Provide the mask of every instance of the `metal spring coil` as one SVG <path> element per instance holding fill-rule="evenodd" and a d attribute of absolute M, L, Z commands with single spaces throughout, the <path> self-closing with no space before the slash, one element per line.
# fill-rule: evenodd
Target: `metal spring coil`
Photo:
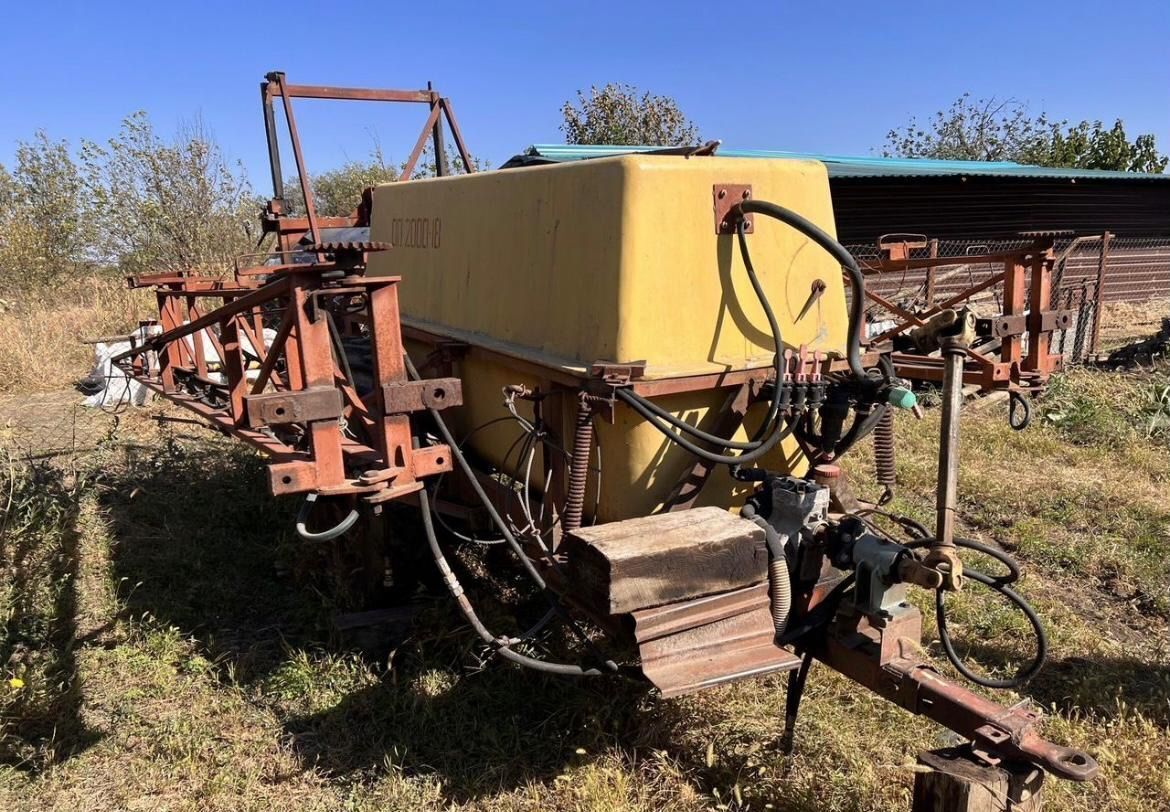
<path fill-rule="evenodd" d="M 874 456 L 877 482 L 884 487 L 883 495 L 879 500 L 879 504 L 885 504 L 892 498 L 894 487 L 896 483 L 896 455 L 894 425 L 894 408 L 887 408 L 877 424 L 873 433 L 874 441 Z"/>
<path fill-rule="evenodd" d="M 563 521 L 563 530 L 570 531 L 581 527 L 593 439 L 593 410 L 588 398 L 582 397 L 579 401 L 576 415 L 571 459 Z"/>

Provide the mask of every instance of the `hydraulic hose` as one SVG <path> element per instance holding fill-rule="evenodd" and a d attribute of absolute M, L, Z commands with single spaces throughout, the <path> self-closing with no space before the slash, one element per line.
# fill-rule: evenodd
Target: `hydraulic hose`
<path fill-rule="evenodd" d="M 864 311 L 865 287 L 864 278 L 856 261 L 844 246 L 814 223 L 790 209 L 765 201 L 748 199 L 734 206 L 731 212 L 743 215 L 754 213 L 770 217 L 788 225 L 814 242 L 838 261 L 846 271 L 853 288 L 853 294 L 851 298 L 847 342 L 847 358 L 852 375 L 860 380 L 868 380 L 861 361 L 860 334 Z M 740 218 L 741 237 L 743 219 Z"/>
<path fill-rule="evenodd" d="M 341 536 L 353 527 L 359 517 L 358 509 L 352 509 L 348 515 L 332 528 L 320 532 L 308 531 L 307 526 L 308 519 L 317 500 L 318 494 L 314 492 L 308 494 L 298 512 L 295 525 L 296 532 L 302 539 L 312 542 L 324 542 L 333 540 Z"/>
<path fill-rule="evenodd" d="M 757 447 L 740 455 L 723 455 L 710 452 L 694 444 L 657 420 L 653 412 L 648 409 L 644 399 L 627 389 L 616 389 L 615 393 L 649 423 L 678 445 L 694 455 L 713 464 L 742 465 L 765 456 L 792 430 L 782 423 L 777 425 L 769 437 Z"/>
<path fill-rule="evenodd" d="M 628 390 L 617 389 L 617 394 L 658 430 L 690 452 L 713 464 L 735 465 L 750 462 L 763 456 L 780 442 L 787 433 L 782 421 L 778 421 L 780 406 L 779 392 L 782 376 L 783 341 L 778 321 L 752 263 L 746 239 L 745 222 L 741 219 L 737 225 L 737 235 L 746 273 L 768 321 L 775 352 L 773 363 L 776 379 L 768 412 L 755 437 L 746 442 L 730 440 L 701 430 L 678 418 L 650 401 Z M 661 421 L 704 442 L 726 449 L 748 452 L 738 456 L 714 454 L 687 441 L 665 425 Z M 763 439 L 770 428 L 773 432 Z"/>
<path fill-rule="evenodd" d="M 859 380 L 870 383 L 872 379 L 866 374 L 861 362 L 860 329 L 864 311 L 864 278 L 856 261 L 842 245 L 815 224 L 790 209 L 766 201 L 746 200 L 732 210 L 738 213 L 737 234 L 748 278 L 769 322 L 775 344 L 777 381 L 768 415 L 761 426 L 760 437 L 769 427 L 773 431 L 763 440 L 755 438 L 745 443 L 730 440 L 709 434 L 679 419 L 642 397 L 628 390 L 617 389 L 617 395 L 669 439 L 697 457 L 713 464 L 742 465 L 763 457 L 777 445 L 792 429 L 778 418 L 783 346 L 778 322 L 753 266 L 747 244 L 744 214 L 758 213 L 785 223 L 807 237 L 835 258 L 846 271 L 854 291 L 851 299 L 847 342 L 847 359 L 851 374 Z M 842 452 L 876 426 L 876 420 L 858 421 L 843 442 L 838 444 Z M 744 451 L 742 455 L 722 455 L 702 448 L 671 430 L 668 425 L 707 443 L 727 449 Z M 878 409 L 877 419 L 885 409 Z"/>
<path fill-rule="evenodd" d="M 963 677 L 980 686 L 998 689 L 1017 688 L 1029 681 L 1041 670 L 1046 662 L 1049 643 L 1039 617 L 1031 605 L 1009 585 L 1018 580 L 1020 573 L 1019 565 L 1009 556 L 996 548 L 963 538 L 954 537 L 955 545 L 981 553 L 995 559 L 1007 568 L 1007 574 L 997 577 L 964 567 L 963 575 L 1001 594 L 1021 610 L 1031 625 L 1036 642 L 1036 654 L 1032 661 L 1012 677 L 999 679 L 980 676 L 967 668 L 955 649 L 950 635 L 946 617 L 944 590 L 936 590 L 936 617 L 940 642 L 946 657 Z M 930 547 L 934 540 L 928 537 L 908 542 L 905 546 L 912 548 Z"/>
<path fill-rule="evenodd" d="M 1030 425 L 1032 411 L 1030 402 L 1025 395 L 1015 391 L 1009 391 L 1009 424 L 1012 429 L 1018 431 L 1022 431 Z M 1017 409 L 1019 409 L 1019 415 L 1017 418 Z"/>
<path fill-rule="evenodd" d="M 552 608 L 568 621 L 569 626 L 603 663 L 608 672 L 616 673 L 620 671 L 619 666 L 611 660 L 604 658 L 592 643 L 569 617 L 558 599 L 549 589 L 546 582 L 540 574 L 502 518 L 478 479 L 439 411 L 429 407 L 428 412 L 457 463 L 507 544 L 511 547 L 532 580 L 548 599 Z M 591 675 L 604 673 L 599 670 L 566 664 L 549 663 L 524 656 L 503 647 L 499 650 L 503 657 L 519 664 L 567 675 Z M 429 498 L 425 497 L 425 488 L 420 492 L 420 505 L 429 542 L 434 533 Z M 404 353 L 404 363 L 411 380 L 420 380 L 419 372 L 408 355 Z M 462 592 L 461 588 L 457 592 L 452 588 L 452 593 L 458 600 Z M 555 568 L 557 562 L 550 554 L 547 558 Z M 432 553 L 438 547 L 436 538 Z M 490 639 L 495 642 L 495 638 L 488 633 Z"/>
<path fill-rule="evenodd" d="M 432 554 L 450 594 L 456 601 L 461 611 L 474 630 L 486 643 L 490 644 L 501 657 L 528 668 L 558 675 L 575 676 L 593 676 L 604 674 L 600 669 L 583 667 L 576 665 L 544 661 L 521 654 L 511 649 L 509 642 L 492 634 L 479 618 L 450 567 L 439 545 L 432 521 L 430 499 L 427 489 L 423 488 L 418 494 L 426 538 Z"/>

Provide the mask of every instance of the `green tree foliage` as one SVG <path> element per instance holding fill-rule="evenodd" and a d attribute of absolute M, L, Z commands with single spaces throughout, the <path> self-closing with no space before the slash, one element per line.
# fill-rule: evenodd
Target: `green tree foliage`
<path fill-rule="evenodd" d="M 348 216 L 357 208 L 365 188 L 397 180 L 399 173 L 398 168 L 386 162 L 380 148 L 376 147 L 366 161 L 348 161 L 340 167 L 311 176 L 312 191 L 317 214 L 324 216 Z M 303 193 L 297 176 L 293 175 L 286 180 L 284 186 L 286 209 L 291 213 L 303 214 L 305 210 Z"/>
<path fill-rule="evenodd" d="M 23 288 L 39 280 L 52 280 L 70 272 L 74 266 L 88 259 L 94 226 L 87 215 L 85 189 L 66 143 L 51 140 L 41 131 L 31 141 L 18 143 L 15 163 L 11 172 L 0 165 L 0 286 L 9 289 Z"/>
<path fill-rule="evenodd" d="M 567 100 L 562 107 L 563 123 L 561 127 L 568 144 L 580 144 L 679 146 L 700 143 L 699 129 L 682 112 L 674 99 L 641 91 L 632 85 L 611 83 L 601 88 L 593 86 L 588 96 L 578 90 L 576 100 Z"/>
<path fill-rule="evenodd" d="M 82 175 L 91 203 L 94 220 L 100 227 L 94 249 L 103 261 L 119 265 L 124 272 L 139 273 L 166 270 L 199 269 L 217 273 L 228 267 L 236 255 L 250 250 L 258 238 L 258 204 L 240 166 L 229 165 L 211 134 L 198 120 L 181 128 L 175 138 L 167 142 L 158 136 L 145 113 L 138 112 L 125 119 L 118 135 L 103 145 L 83 140 L 81 150 Z"/>
<path fill-rule="evenodd" d="M 416 164 L 415 168 L 411 175 L 411 180 L 438 176 L 438 170 L 432 141 L 428 141 Z M 465 170 L 464 163 L 455 146 L 452 142 L 448 141 L 444 147 L 447 163 L 447 174 L 463 174 Z M 469 154 L 473 171 L 483 171 L 490 168 L 489 162 L 474 155 Z M 405 160 L 399 170 L 405 170 Z"/>
<path fill-rule="evenodd" d="M 926 124 L 913 117 L 906 126 L 888 132 L 883 152 L 884 156 L 986 161 L 1014 161 L 1036 165 L 1160 173 L 1165 170 L 1170 159 L 1158 152 L 1153 134 L 1142 134 L 1130 141 L 1120 118 L 1109 128 L 1100 121 L 1083 121 L 1074 125 L 1065 120 L 1052 120 L 1044 113 L 1032 116 L 1024 105 L 1014 100 L 987 99 L 975 100 L 965 93 L 946 110 L 938 112 Z"/>
<path fill-rule="evenodd" d="M 375 146 L 365 161 L 349 161 L 335 169 L 312 175 L 312 190 L 317 213 L 323 216 L 349 216 L 356 209 L 366 188 L 398 180 L 406 166 L 406 162 L 396 165 L 387 161 L 380 146 Z M 303 193 L 297 175 L 292 175 L 285 182 L 285 195 L 286 211 L 304 214 Z M 428 141 L 413 170 L 410 179 L 417 179 L 436 176 L 438 173 L 432 145 Z M 446 150 L 448 173 L 459 174 L 464 171 L 463 161 L 452 143 L 447 143 Z M 470 155 L 475 171 L 486 169 L 487 163 Z"/>

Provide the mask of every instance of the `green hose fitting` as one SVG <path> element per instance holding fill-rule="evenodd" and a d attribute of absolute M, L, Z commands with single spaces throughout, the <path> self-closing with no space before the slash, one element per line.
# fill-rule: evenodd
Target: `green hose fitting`
<path fill-rule="evenodd" d="M 909 388 L 901 386 L 894 386 L 889 388 L 886 398 L 888 403 L 897 408 L 906 410 L 913 409 L 917 404 L 917 399 L 915 395 Z"/>

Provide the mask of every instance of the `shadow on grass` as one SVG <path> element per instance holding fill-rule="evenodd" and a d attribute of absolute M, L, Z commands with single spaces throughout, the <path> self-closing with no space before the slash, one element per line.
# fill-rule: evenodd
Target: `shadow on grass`
<path fill-rule="evenodd" d="M 648 703 L 643 687 L 606 678 L 577 680 L 539 675 L 495 662 L 484 671 L 465 676 L 436 694 L 426 688 L 426 679 L 411 679 L 409 673 L 348 695 L 328 711 L 290 720 L 286 726 L 301 760 L 332 775 L 343 776 L 375 769 L 400 769 L 408 774 L 440 777 L 447 802 L 461 803 L 557 776 L 573 764 L 586 763 L 604 749 L 667 748 L 679 719 L 672 705 Z"/>
<path fill-rule="evenodd" d="M 609 747 L 670 749 L 671 736 L 683 722 L 674 704 L 648 702 L 644 685 L 610 678 L 574 679 L 543 676 L 494 661 L 474 672 L 476 641 L 444 593 L 420 598 L 424 617 L 377 684 L 343 694 L 339 704 L 321 713 L 299 715 L 275 707 L 303 764 L 339 777 L 391 766 L 411 774 L 438 774 L 451 799 L 478 797 L 553 776 Z M 230 668 L 235 682 L 264 692 L 267 679 L 292 663 L 295 649 L 337 648 L 329 623 L 337 607 L 326 592 L 314 590 L 292 576 L 300 546 L 292 531 L 296 500 L 275 500 L 265 492 L 263 463 L 248 451 L 224 443 L 210 450 L 170 447 L 130 462 L 122 473 L 108 476 L 102 502 L 112 530 L 111 563 L 129 614 L 169 626 L 197 639 L 207 658 Z M 502 633 L 516 633 L 497 616 L 488 621 Z M 470 585 L 478 579 L 464 570 L 459 578 Z M 429 679 L 450 688 L 427 688 Z M 517 583 L 505 578 L 502 589 Z"/>
<path fill-rule="evenodd" d="M 290 575 L 299 545 L 291 530 L 297 500 L 275 500 L 265 492 L 263 462 L 230 442 L 205 448 L 167 448 L 130 462 L 123 473 L 108 475 L 102 501 L 112 529 L 111 562 L 130 614 L 149 617 L 197 639 L 205 658 L 231 668 L 233 680 L 258 694 L 280 720 L 290 746 L 303 765 L 347 783 L 390 772 L 438 778 L 447 803 L 478 801 L 533 783 L 549 783 L 572 768 L 620 757 L 622 772 L 635 773 L 662 751 L 696 792 L 709 793 L 735 785 L 752 770 L 746 753 L 726 753 L 711 763 L 691 734 L 696 726 L 725 726 L 735 721 L 733 706 L 658 700 L 642 684 L 611 678 L 566 678 L 546 676 L 492 660 L 481 670 L 472 670 L 479 647 L 450 600 L 441 595 L 425 599 L 411 639 L 372 685 L 339 691 L 334 705 L 306 712 L 306 697 L 275 698 L 271 687 L 289 669 L 299 668 L 298 650 L 330 648 L 329 619 L 335 608 L 328 595 L 310 590 Z M 505 613 L 473 594 L 491 628 L 511 635 Z M 816 797 L 776 798 L 777 809 L 818 809 Z M 328 677 L 323 671 L 308 671 L 305 683 Z M 464 584 L 482 583 L 482 578 L 460 573 Z M 480 576 L 484 561 L 469 560 L 469 566 Z M 504 592 L 515 585 L 510 579 L 501 579 Z M 365 665 L 378 673 L 377 660 Z"/>
<path fill-rule="evenodd" d="M 112 569 L 129 616 L 145 617 L 199 639 L 209 659 L 231 666 L 235 679 L 246 684 L 263 677 L 284 660 L 288 647 L 310 643 L 320 637 L 321 602 L 277 573 L 291 525 L 292 504 L 274 499 L 264 492 L 264 465 L 254 454 L 227 441 L 214 441 L 191 448 L 170 444 L 131 458 L 105 476 L 101 502 L 110 524 Z"/>
<path fill-rule="evenodd" d="M 1090 654 L 1049 659 L 1039 674 L 1020 691 L 1045 707 L 1055 707 L 1063 711 L 1082 711 L 1109 718 L 1122 707 L 1139 712 L 1144 718 L 1160 726 L 1170 726 L 1170 665 L 1143 660 L 1138 657 L 1112 657 Z M 1001 666 L 1021 662 L 1017 652 L 973 642 L 964 648 L 963 655 L 976 663 Z"/>
<path fill-rule="evenodd" d="M 34 774 L 88 748 L 100 737 L 81 720 L 82 694 L 76 659 L 77 636 L 78 498 L 73 474 L 36 460 L 9 465 L 0 522 L 0 569 L 7 581 L 0 587 L 0 603 L 7 611 L 0 629 L 0 673 L 14 674 L 22 683 L 0 684 L 0 762 Z"/>

